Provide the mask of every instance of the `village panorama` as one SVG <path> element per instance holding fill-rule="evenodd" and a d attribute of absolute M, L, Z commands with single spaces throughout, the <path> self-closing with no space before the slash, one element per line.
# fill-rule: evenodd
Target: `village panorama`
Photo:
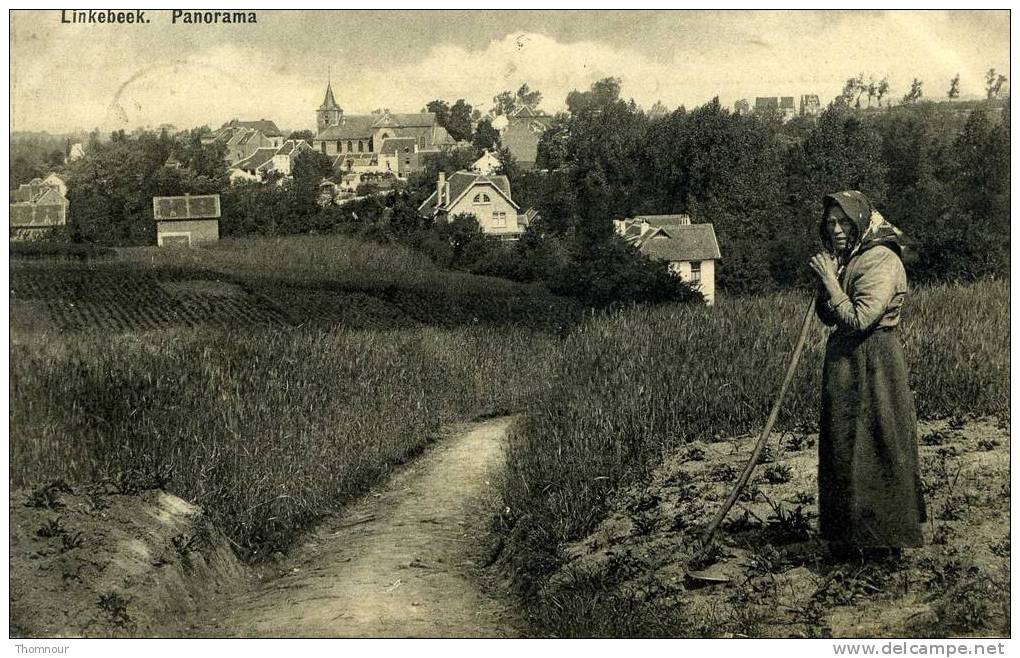
<path fill-rule="evenodd" d="M 1008 11 L 202 11 L 11 11 L 11 124 L 9 180 L 9 636 L 83 652 L 82 638 L 638 638 L 780 640 L 795 654 L 811 638 L 844 648 L 919 654 L 947 638 L 975 653 L 1002 653 L 1010 634 L 1010 72 Z"/>

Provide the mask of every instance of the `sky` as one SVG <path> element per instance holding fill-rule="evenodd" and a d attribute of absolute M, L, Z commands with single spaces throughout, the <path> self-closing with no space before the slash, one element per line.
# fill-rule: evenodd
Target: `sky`
<path fill-rule="evenodd" d="M 852 75 L 888 77 L 893 98 L 902 97 L 915 77 L 924 81 L 925 97 L 944 97 L 951 77 L 960 74 L 962 95 L 984 95 L 984 72 L 992 67 L 1009 77 L 1009 11 L 479 11 L 257 11 L 257 23 L 245 25 L 172 25 L 170 11 L 147 10 L 148 25 L 62 24 L 60 10 L 11 12 L 11 130 L 63 132 L 172 124 L 178 127 L 217 126 L 231 119 L 272 119 L 284 130 L 312 129 L 329 78 L 337 100 L 348 114 L 363 114 L 382 107 L 397 112 L 417 112 L 431 99 L 464 99 L 485 112 L 498 92 L 525 84 L 544 93 L 541 107 L 551 113 L 564 109 L 566 94 L 607 76 L 622 78 L 622 95 L 647 108 L 656 102 L 690 108 L 718 96 L 724 105 L 755 96 L 818 94 L 826 104 Z"/>

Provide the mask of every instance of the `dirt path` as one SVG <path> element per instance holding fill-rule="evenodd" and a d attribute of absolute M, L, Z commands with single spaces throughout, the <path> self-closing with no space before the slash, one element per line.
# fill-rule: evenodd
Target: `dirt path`
<path fill-rule="evenodd" d="M 517 624 L 509 605 L 480 590 L 478 561 L 483 552 L 485 525 L 496 502 L 492 477 L 503 464 L 503 438 L 512 419 L 501 418 L 465 426 L 454 435 L 436 444 L 412 464 L 395 474 L 381 489 L 366 496 L 335 521 L 324 525 L 280 567 L 287 574 L 267 582 L 248 594 L 236 598 L 228 611 L 217 617 L 208 635 L 253 637 L 513 637 Z"/>

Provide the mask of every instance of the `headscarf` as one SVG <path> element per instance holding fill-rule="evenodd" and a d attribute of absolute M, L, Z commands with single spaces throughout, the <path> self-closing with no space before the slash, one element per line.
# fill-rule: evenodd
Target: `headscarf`
<path fill-rule="evenodd" d="M 819 228 L 823 243 L 833 252 L 833 246 L 829 242 L 825 226 L 825 218 L 833 205 L 838 206 L 848 217 L 856 229 L 855 241 L 851 246 L 846 260 L 868 249 L 881 245 L 887 246 L 902 258 L 905 244 L 908 240 L 902 231 L 886 220 L 872 205 L 869 199 L 861 191 L 852 190 L 834 193 L 823 197 L 823 218 Z"/>

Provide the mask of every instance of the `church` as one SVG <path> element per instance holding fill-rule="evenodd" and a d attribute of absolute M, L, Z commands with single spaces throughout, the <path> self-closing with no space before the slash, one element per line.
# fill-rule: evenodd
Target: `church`
<path fill-rule="evenodd" d="M 397 175 L 397 169 L 391 161 L 393 150 L 406 155 L 433 152 L 452 147 L 457 144 L 437 121 L 434 113 L 392 113 L 387 110 L 369 115 L 347 115 L 336 102 L 330 83 L 327 87 L 324 100 L 316 112 L 317 118 L 317 134 L 313 141 L 314 150 L 335 158 L 335 167 L 345 171 L 358 167 L 362 171 L 370 170 L 384 172 L 388 170 Z M 399 150 L 393 147 L 399 143 Z"/>

